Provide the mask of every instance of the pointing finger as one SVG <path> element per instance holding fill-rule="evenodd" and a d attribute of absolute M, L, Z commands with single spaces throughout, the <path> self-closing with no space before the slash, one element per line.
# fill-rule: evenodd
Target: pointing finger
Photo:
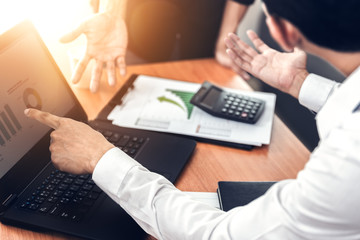
<path fill-rule="evenodd" d="M 60 117 L 51 114 L 47 112 L 44 112 L 36 109 L 28 108 L 30 109 L 25 109 L 24 114 L 28 117 L 38 121 L 43 124 L 48 126 L 54 129 L 56 129 L 59 127 L 60 123 Z"/>

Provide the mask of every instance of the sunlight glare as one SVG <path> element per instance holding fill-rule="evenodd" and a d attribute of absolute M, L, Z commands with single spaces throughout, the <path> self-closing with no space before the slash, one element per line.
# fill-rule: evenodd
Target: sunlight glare
<path fill-rule="evenodd" d="M 33 23 L 67 79 L 71 76 L 71 69 L 69 63 L 69 59 L 68 55 L 69 49 L 83 46 L 87 43 L 83 35 L 76 40 L 67 44 L 63 44 L 59 42 L 59 38 L 70 31 L 74 29 L 86 18 L 92 14 L 91 8 L 89 4 L 89 0 L 0 0 L 0 34 L 24 20 L 29 19 Z"/>
<path fill-rule="evenodd" d="M 91 13 L 88 0 L 5 0 L 0 0 L 0 32 L 2 32 L 19 22 L 26 19 L 30 19 L 34 24 L 42 36 L 43 35 L 49 36 L 49 34 L 59 35 L 74 27 L 87 15 Z"/>

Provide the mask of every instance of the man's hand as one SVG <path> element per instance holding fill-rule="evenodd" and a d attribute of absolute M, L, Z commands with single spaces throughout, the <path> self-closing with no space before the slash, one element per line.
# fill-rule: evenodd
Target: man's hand
<path fill-rule="evenodd" d="M 236 65 L 226 52 L 227 48 L 225 44 L 224 43 L 224 39 L 221 39 L 217 44 L 215 50 L 215 58 L 217 61 L 217 62 L 226 67 L 231 68 L 233 69 Z M 243 72 L 245 75 L 240 75 L 243 77 L 248 74 L 244 71 Z"/>
<path fill-rule="evenodd" d="M 282 53 L 270 48 L 258 37 L 256 33 L 252 31 L 248 31 L 247 33 L 258 52 L 241 40 L 239 37 L 232 33 L 231 32 L 225 40 L 225 43 L 228 47 L 227 52 L 236 65 L 233 70 L 242 76 L 244 71 L 245 71 L 260 79 L 266 83 L 297 98 L 298 98 L 300 89 L 307 75 L 309 74 L 306 69 L 306 53 L 296 48 L 292 53 Z"/>
<path fill-rule="evenodd" d="M 92 173 L 97 163 L 104 154 L 110 149 L 115 147 L 105 139 L 102 134 L 94 130 L 87 125 L 67 118 L 63 118 L 44 112 L 34 109 L 26 109 L 24 113 L 28 117 L 36 120 L 54 129 L 50 136 L 51 136 L 50 150 L 53 164 L 60 170 L 76 174 Z"/>
<path fill-rule="evenodd" d="M 72 41 L 83 33 L 86 35 L 87 41 L 87 48 L 85 54 L 78 63 L 72 76 L 72 82 L 76 83 L 80 81 L 82 75 L 91 59 L 94 58 L 96 61 L 95 65 L 92 71 L 92 75 L 90 83 L 90 91 L 95 92 L 98 90 L 104 64 L 106 65 L 109 86 L 114 86 L 116 83 L 116 67 L 120 69 L 120 74 L 124 76 L 126 72 L 125 55 L 128 42 L 128 36 L 126 26 L 124 20 L 120 17 L 116 17 L 109 13 L 105 12 L 105 13 L 96 14 L 92 17 L 80 24 L 76 29 L 62 37 L 60 40 L 65 43 Z"/>

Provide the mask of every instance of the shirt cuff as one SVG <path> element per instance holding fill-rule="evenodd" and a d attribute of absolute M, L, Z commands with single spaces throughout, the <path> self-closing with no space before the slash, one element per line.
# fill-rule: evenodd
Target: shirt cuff
<path fill-rule="evenodd" d="M 332 92 L 335 86 L 340 85 L 336 82 L 314 74 L 309 74 L 302 85 L 300 90 L 299 97 L 299 102 L 304 106 L 313 111 L 318 112 L 322 107 L 325 103 Z"/>
<path fill-rule="evenodd" d="M 141 165 L 139 163 L 130 157 L 118 148 L 112 148 L 105 153 L 99 161 L 96 166 L 93 173 L 92 177 L 95 183 L 103 190 L 109 193 L 116 195 L 122 182 L 129 170 L 135 166 Z"/>

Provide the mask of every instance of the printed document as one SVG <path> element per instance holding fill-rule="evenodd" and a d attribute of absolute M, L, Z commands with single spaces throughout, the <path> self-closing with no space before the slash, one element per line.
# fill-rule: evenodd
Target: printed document
<path fill-rule="evenodd" d="M 124 127 L 172 133 L 228 142 L 245 144 L 255 146 L 259 146 L 270 143 L 271 133 L 274 114 L 276 96 L 270 93 L 246 91 L 224 88 L 227 91 L 252 97 L 262 99 L 266 102 L 265 109 L 262 115 L 255 124 L 251 124 L 238 122 L 215 117 L 192 105 L 190 100 L 200 87 L 200 84 L 162 78 L 143 75 L 139 75 L 135 81 L 132 90 L 127 93 L 124 97 L 121 105 L 117 105 L 109 115 L 108 119 L 113 121 L 113 124 Z"/>

